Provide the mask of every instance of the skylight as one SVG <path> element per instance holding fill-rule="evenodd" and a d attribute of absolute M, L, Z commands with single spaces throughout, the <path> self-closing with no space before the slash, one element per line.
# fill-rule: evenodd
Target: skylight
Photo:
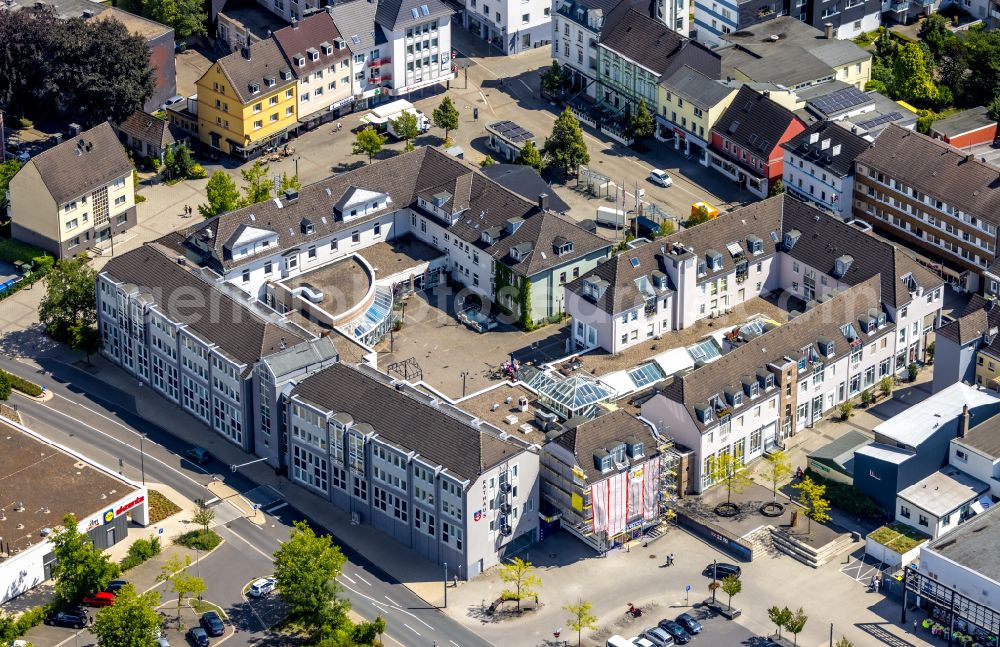
<path fill-rule="evenodd" d="M 429 16 L 429 9 L 428 5 L 424 4 L 420 6 L 420 10 L 423 16 Z"/>
<path fill-rule="evenodd" d="M 418 18 L 419 14 L 418 9 L 414 7 L 415 8 L 411 8 L 411 14 L 414 19 Z"/>
<path fill-rule="evenodd" d="M 638 258 L 636 257 L 632 257 L 629 259 L 630 263 L 633 268 L 637 268 L 640 266 L 640 262 Z"/>

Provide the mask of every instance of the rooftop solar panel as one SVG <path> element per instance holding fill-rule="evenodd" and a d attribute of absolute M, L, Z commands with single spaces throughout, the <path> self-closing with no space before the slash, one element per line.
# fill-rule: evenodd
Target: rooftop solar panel
<path fill-rule="evenodd" d="M 514 143 L 521 143 L 529 140 L 534 139 L 534 134 L 511 121 L 501 121 L 490 125 L 490 128 L 506 139 Z"/>
<path fill-rule="evenodd" d="M 858 126 L 866 129 L 892 122 L 901 119 L 903 115 L 899 112 L 894 111 L 886 114 L 881 115 L 872 119 L 856 123 Z"/>
<path fill-rule="evenodd" d="M 814 99 L 811 102 L 816 108 L 826 114 L 834 114 L 848 110 L 852 108 L 872 102 L 871 98 L 866 94 L 855 87 L 851 86 Z"/>

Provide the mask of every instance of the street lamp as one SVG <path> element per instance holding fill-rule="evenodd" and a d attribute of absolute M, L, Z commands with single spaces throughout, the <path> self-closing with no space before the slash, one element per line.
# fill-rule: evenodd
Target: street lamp
<path fill-rule="evenodd" d="M 462 371 L 461 374 L 463 385 L 462 397 L 464 398 L 466 394 L 466 382 L 468 374 L 468 371 Z"/>
<path fill-rule="evenodd" d="M 448 567 L 447 562 L 444 562 L 444 582 L 443 580 L 444 588 L 444 607 L 447 608 L 447 593 L 448 571 Z"/>
<path fill-rule="evenodd" d="M 295 169 L 295 178 L 297 179 L 299 178 L 299 174 L 298 163 L 301 157 L 302 156 L 295 156 L 293 160 L 294 161 Z"/>

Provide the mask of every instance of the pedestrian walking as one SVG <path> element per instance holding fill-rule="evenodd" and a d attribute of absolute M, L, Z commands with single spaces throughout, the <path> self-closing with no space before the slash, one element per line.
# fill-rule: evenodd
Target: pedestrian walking
<path fill-rule="evenodd" d="M 674 555 L 672 552 L 668 557 L 668 562 L 671 567 L 674 563 Z"/>
<path fill-rule="evenodd" d="M 918 625 L 919 623 L 918 619 L 914 619 L 913 622 L 913 632 L 915 635 L 918 631 Z"/>

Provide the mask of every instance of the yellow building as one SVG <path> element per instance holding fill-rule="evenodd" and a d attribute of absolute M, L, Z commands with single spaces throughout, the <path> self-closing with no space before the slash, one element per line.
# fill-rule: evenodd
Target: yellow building
<path fill-rule="evenodd" d="M 995 392 L 1000 390 L 1000 355 L 992 349 L 992 346 L 985 346 L 978 351 L 975 370 L 976 376 L 976 384 Z"/>
<path fill-rule="evenodd" d="M 267 39 L 218 60 L 197 82 L 198 120 L 198 136 L 203 143 L 226 153 L 245 158 L 254 155 L 259 149 L 286 141 L 290 130 L 297 126 L 296 80 L 282 53 L 272 39 Z"/>
<path fill-rule="evenodd" d="M 662 141 L 673 140 L 676 149 L 683 149 L 685 154 L 698 153 L 710 144 L 712 127 L 729 106 L 739 89 L 727 86 L 688 66 L 684 66 L 671 75 L 662 79 L 658 86 L 660 110 L 656 116 L 658 126 L 656 136 Z"/>

